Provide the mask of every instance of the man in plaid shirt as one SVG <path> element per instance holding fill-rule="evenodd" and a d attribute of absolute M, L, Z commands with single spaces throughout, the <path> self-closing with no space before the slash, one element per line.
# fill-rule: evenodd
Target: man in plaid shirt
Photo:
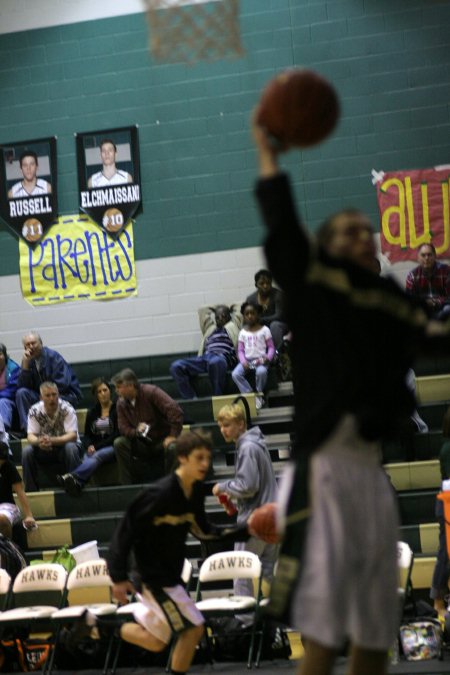
<path fill-rule="evenodd" d="M 436 261 L 436 251 L 433 244 L 427 243 L 420 246 L 418 250 L 418 259 L 419 265 L 409 272 L 406 281 L 406 289 L 407 293 L 419 297 L 427 304 L 435 318 L 441 319 L 450 315 L 450 266 Z"/>

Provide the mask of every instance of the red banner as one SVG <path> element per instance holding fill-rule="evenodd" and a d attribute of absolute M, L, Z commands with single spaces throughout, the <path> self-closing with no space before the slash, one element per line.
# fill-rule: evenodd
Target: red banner
<path fill-rule="evenodd" d="M 381 180 L 377 182 L 377 196 L 380 213 L 381 231 L 381 250 L 392 263 L 401 261 L 417 259 L 417 248 L 424 243 L 434 243 L 438 257 L 450 258 L 450 219 L 449 214 L 450 168 L 386 172 Z"/>

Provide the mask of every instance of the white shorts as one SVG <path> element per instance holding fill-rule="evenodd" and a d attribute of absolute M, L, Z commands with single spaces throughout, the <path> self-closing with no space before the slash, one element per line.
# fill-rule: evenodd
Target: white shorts
<path fill-rule="evenodd" d="M 379 446 L 358 437 L 353 417 L 346 417 L 332 436 L 312 457 L 310 483 L 312 499 L 312 514 L 308 525 L 303 570 L 293 604 L 294 623 L 305 637 L 330 648 L 340 648 L 347 639 L 360 648 L 383 651 L 388 649 L 393 641 L 398 623 L 398 580 L 397 557 L 398 517 L 394 491 L 379 461 Z"/>
<path fill-rule="evenodd" d="M 16 505 L 11 503 L 4 502 L 0 504 L 0 514 L 5 516 L 10 520 L 12 527 L 20 522 L 22 518 L 20 510 Z"/>
<path fill-rule="evenodd" d="M 139 624 L 158 639 L 167 644 L 169 643 L 173 632 L 179 633 L 191 627 L 204 624 L 204 618 L 182 585 L 172 587 L 164 587 L 157 593 L 158 599 L 146 586 L 141 594 L 136 594 L 140 603 L 134 611 L 134 618 Z"/>

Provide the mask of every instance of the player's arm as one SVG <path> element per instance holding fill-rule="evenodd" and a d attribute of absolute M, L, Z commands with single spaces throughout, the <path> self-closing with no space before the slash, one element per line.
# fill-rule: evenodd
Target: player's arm
<path fill-rule="evenodd" d="M 25 528 L 32 528 L 36 525 L 35 521 L 29 502 L 27 495 L 24 489 L 22 481 L 13 483 L 12 487 L 17 496 L 21 509 L 23 516 L 24 516 L 23 521 Z"/>
<path fill-rule="evenodd" d="M 260 178 L 271 178 L 275 176 L 279 173 L 278 154 L 280 150 L 271 140 L 268 134 L 264 128 L 257 124 L 256 120 L 258 116 L 258 109 L 257 107 L 253 114 L 252 123 L 252 131 L 254 140 L 258 153 L 259 174 Z"/>
<path fill-rule="evenodd" d="M 194 521 L 191 525 L 190 530 L 191 534 L 201 541 L 247 541 L 250 535 L 246 524 L 237 526 L 227 527 L 219 527 L 208 520 L 204 506 L 204 494 L 198 494 L 195 502 L 194 511 Z"/>
<path fill-rule="evenodd" d="M 111 578 L 115 584 L 122 584 L 122 591 L 124 587 L 124 582 L 128 582 L 128 557 L 137 539 L 144 533 L 150 518 L 152 506 L 152 495 L 150 491 L 146 491 L 145 493 L 141 493 L 128 507 L 123 517 L 117 526 L 112 537 L 107 557 L 108 568 Z"/>
<path fill-rule="evenodd" d="M 311 245 L 308 237 L 300 225 L 293 199 L 290 183 L 286 174 L 279 170 L 278 156 L 282 149 L 272 144 L 267 132 L 253 121 L 253 136 L 258 153 L 259 161 L 259 179 L 256 186 L 255 192 L 268 233 L 265 243 L 265 254 L 274 277 L 280 286 L 285 292 L 298 282 L 301 275 L 306 269 L 311 253 Z"/>

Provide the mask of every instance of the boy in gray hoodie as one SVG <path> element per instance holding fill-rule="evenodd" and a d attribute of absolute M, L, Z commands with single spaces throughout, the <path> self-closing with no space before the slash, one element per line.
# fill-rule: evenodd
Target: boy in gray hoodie
<path fill-rule="evenodd" d="M 237 525 L 246 524 L 250 515 L 257 507 L 277 500 L 277 486 L 271 459 L 262 433 L 258 426 L 247 429 L 246 413 L 243 407 L 237 404 L 223 406 L 219 411 L 217 419 L 220 430 L 226 442 L 236 443 L 235 474 L 233 478 L 214 485 L 212 492 L 219 499 L 220 494 L 225 494 L 237 503 Z M 253 536 L 245 542 L 235 542 L 235 550 L 246 550 L 255 553 L 261 560 L 264 578 L 268 583 L 272 582 L 274 565 L 278 555 L 278 544 L 269 544 Z M 253 596 L 253 588 L 251 580 L 239 579 L 234 582 L 234 594 Z M 238 617 L 244 625 L 249 625 L 253 619 L 252 615 L 242 615 Z"/>

